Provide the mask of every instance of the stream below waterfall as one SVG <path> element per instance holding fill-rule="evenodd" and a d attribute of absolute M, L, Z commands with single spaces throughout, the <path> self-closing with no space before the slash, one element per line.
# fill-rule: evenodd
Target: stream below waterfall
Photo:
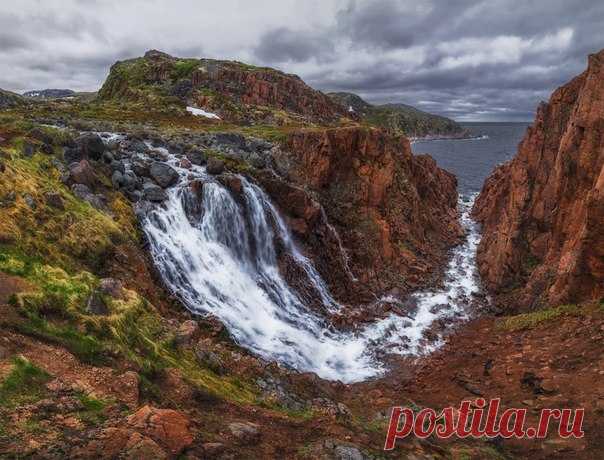
<path fill-rule="evenodd" d="M 320 377 L 351 383 L 381 375 L 386 369 L 379 357 L 388 354 L 412 354 L 438 347 L 438 340 L 425 344 L 423 332 L 439 319 L 465 319 L 468 302 L 479 289 L 474 260 L 479 234 L 469 215 L 472 199 L 460 201 L 462 223 L 467 233 L 466 241 L 453 250 L 443 285 L 440 289 L 413 294 L 416 307 L 410 316 L 390 315 L 353 332 L 338 331 L 323 317 L 308 307 L 280 274 L 277 259 L 277 243 L 288 252 L 307 278 L 307 282 L 318 294 L 326 310 L 333 313 L 341 308 L 331 295 L 326 285 L 309 260 L 298 250 L 284 221 L 270 199 L 261 188 L 241 177 L 242 191 L 240 199 L 236 199 L 228 189 L 205 171 L 205 167 L 179 168 L 179 159 L 165 152 L 169 163 L 180 175 L 179 183 L 168 190 L 168 200 L 162 205 L 155 206 L 142 218 L 142 225 L 149 241 L 151 254 L 168 288 L 179 297 L 190 311 L 200 314 L 212 314 L 223 322 L 236 342 L 267 360 L 274 360 L 301 371 L 316 372 Z M 202 200 L 195 200 L 188 184 L 195 179 L 200 180 Z"/>

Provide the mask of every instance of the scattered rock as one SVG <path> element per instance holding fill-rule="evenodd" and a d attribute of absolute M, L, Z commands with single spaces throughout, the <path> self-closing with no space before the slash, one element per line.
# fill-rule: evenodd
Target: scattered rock
<path fill-rule="evenodd" d="M 340 460 L 366 460 L 369 458 L 363 455 L 359 449 L 353 446 L 339 445 L 334 448 L 334 455 L 335 459 Z"/>
<path fill-rule="evenodd" d="M 216 374 L 221 375 L 225 373 L 225 368 L 219 356 L 215 352 L 208 350 L 206 345 L 202 342 L 199 342 L 195 348 L 195 355 L 198 363 L 202 366 L 207 368 L 211 370 Z"/>
<path fill-rule="evenodd" d="M 186 345 L 190 343 L 193 338 L 199 331 L 199 327 L 198 323 L 194 320 L 187 320 L 182 323 L 177 330 L 175 334 L 175 340 L 178 345 Z"/>
<path fill-rule="evenodd" d="M 335 418 L 342 419 L 349 419 L 351 416 L 351 412 L 345 404 L 338 402 L 337 404 L 336 402 L 326 398 L 314 398 L 311 404 L 313 408 L 317 411 Z"/>
<path fill-rule="evenodd" d="M 160 186 L 164 188 L 168 187 L 175 184 L 178 180 L 179 177 L 177 171 L 169 165 L 165 163 L 159 162 L 153 162 L 150 167 L 150 175 L 155 182 Z"/>
<path fill-rule="evenodd" d="M 160 390 L 162 394 L 166 395 L 167 399 L 180 405 L 187 406 L 194 398 L 195 393 L 193 387 L 187 383 L 179 369 L 174 368 L 170 368 L 164 370 L 158 384 Z"/>
<path fill-rule="evenodd" d="M 111 180 L 112 182 L 113 187 L 117 190 L 119 190 L 123 186 L 125 181 L 123 173 L 117 170 L 115 170 L 112 174 Z"/>
<path fill-rule="evenodd" d="M 192 168 L 192 164 L 187 158 L 183 158 L 180 162 L 180 167 L 186 169 L 190 169 Z"/>
<path fill-rule="evenodd" d="M 116 399 L 125 404 L 131 409 L 135 409 L 139 403 L 139 385 L 140 381 L 138 373 L 131 371 L 127 371 L 116 378 L 112 389 Z"/>
<path fill-rule="evenodd" d="M 209 174 L 216 175 L 221 174 L 223 173 L 225 168 L 224 161 L 220 159 L 212 157 L 210 157 L 207 161 L 207 171 Z"/>

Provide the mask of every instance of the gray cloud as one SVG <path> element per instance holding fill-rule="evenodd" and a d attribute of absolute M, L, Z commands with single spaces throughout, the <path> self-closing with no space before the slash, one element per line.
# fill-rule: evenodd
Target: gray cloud
<path fill-rule="evenodd" d="M 333 47 L 328 38 L 319 36 L 313 33 L 308 33 L 294 31 L 284 27 L 280 27 L 264 33 L 261 37 L 258 45 L 254 50 L 254 55 L 264 63 L 303 62 L 312 59 L 322 60 L 333 53 Z"/>
<path fill-rule="evenodd" d="M 530 119 L 539 101 L 548 97 L 552 90 L 585 69 L 587 55 L 604 47 L 604 1 L 586 0 L 577 3 L 560 0 L 527 1 L 523 0 L 310 0 L 303 2 L 292 0 L 223 1 L 200 4 L 199 0 L 147 1 L 22 0 L 17 10 L 6 3 L 0 5 L 0 87 L 18 91 L 48 87 L 70 87 L 77 90 L 97 90 L 114 61 L 140 55 L 147 49 L 154 48 L 185 57 L 201 56 L 237 60 L 259 65 L 270 65 L 299 75 L 313 86 L 325 91 L 355 91 L 371 102 L 405 102 L 426 110 L 460 119 Z"/>

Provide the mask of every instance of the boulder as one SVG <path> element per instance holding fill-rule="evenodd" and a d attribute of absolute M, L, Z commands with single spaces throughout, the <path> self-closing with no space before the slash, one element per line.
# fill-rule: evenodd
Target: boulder
<path fill-rule="evenodd" d="M 112 171 L 118 171 L 122 173 L 123 174 L 127 173 L 126 172 L 125 166 L 123 162 L 113 159 L 110 163 L 110 167 Z M 105 152 L 108 153 L 110 152 Z"/>
<path fill-rule="evenodd" d="M 101 294 L 109 296 L 115 299 L 124 299 L 124 290 L 122 282 L 116 279 L 112 278 L 104 278 L 100 280 L 99 288 L 98 289 Z"/>
<path fill-rule="evenodd" d="M 207 171 L 209 174 L 216 175 L 222 174 L 224 172 L 225 166 L 224 161 L 220 159 L 214 157 L 210 157 L 207 161 Z"/>
<path fill-rule="evenodd" d="M 192 150 L 192 151 L 187 152 L 186 157 L 192 164 L 200 166 L 205 164 L 207 161 L 207 157 L 205 153 L 199 150 Z"/>
<path fill-rule="evenodd" d="M 125 182 L 123 173 L 117 170 L 116 170 L 112 172 L 111 180 L 112 184 L 115 189 L 118 190 L 123 187 L 124 183 Z"/>
<path fill-rule="evenodd" d="M 106 148 L 101 137 L 99 135 L 92 133 L 87 133 L 82 135 L 75 140 L 76 147 L 82 152 L 84 158 L 88 158 L 94 160 L 100 160 Z"/>
<path fill-rule="evenodd" d="M 143 161 L 133 161 L 131 166 L 133 171 L 137 176 L 142 177 L 149 177 L 150 175 L 150 169 L 149 164 Z"/>
<path fill-rule="evenodd" d="M 30 142 L 26 141 L 25 141 L 22 146 L 22 153 L 26 158 L 30 158 L 34 155 L 36 146 Z"/>
<path fill-rule="evenodd" d="M 163 371 L 161 377 L 157 382 L 160 391 L 166 398 L 168 400 L 184 407 L 186 407 L 194 399 L 195 395 L 194 389 L 185 379 L 181 371 L 175 368 L 168 368 Z"/>
<path fill-rule="evenodd" d="M 148 146 L 143 141 L 135 139 L 128 142 L 127 142 L 125 147 L 126 149 L 134 152 L 139 153 L 145 154 L 146 153 L 150 150 Z"/>
<path fill-rule="evenodd" d="M 89 314 L 105 316 L 109 314 L 109 310 L 101 294 L 97 291 L 93 291 L 89 297 L 86 306 L 86 310 Z"/>
<path fill-rule="evenodd" d="M 169 165 L 165 163 L 159 162 L 153 162 L 150 167 L 150 175 L 153 180 L 160 186 L 164 188 L 174 185 L 178 180 L 179 176 L 176 170 Z"/>
<path fill-rule="evenodd" d="M 234 195 L 240 195 L 243 189 L 243 185 L 241 179 L 235 175 L 229 174 L 224 174 L 217 177 L 218 181 L 231 191 Z"/>
<path fill-rule="evenodd" d="M 111 164 L 115 159 L 115 156 L 113 152 L 108 150 L 103 153 L 102 158 L 103 162 Z"/>
<path fill-rule="evenodd" d="M 104 196 L 97 194 L 93 194 L 87 186 L 83 184 L 74 184 L 71 188 L 73 194 L 84 201 L 88 202 L 92 206 L 96 209 L 101 210 L 106 210 L 106 205 Z"/>
<path fill-rule="evenodd" d="M 177 456 L 187 447 L 191 445 L 194 439 L 190 429 L 190 421 L 185 415 L 178 411 L 167 409 L 160 409 L 146 405 L 127 418 L 128 425 L 143 435 L 151 439 L 159 445 L 163 447 L 173 456 Z"/>
<path fill-rule="evenodd" d="M 94 170 L 88 161 L 84 159 L 77 163 L 70 164 L 69 167 L 70 177 L 73 182 L 77 184 L 81 184 L 85 185 L 90 188 L 94 188 L 98 181 Z"/>
<path fill-rule="evenodd" d="M 157 185 L 149 182 L 148 182 L 143 185 L 143 194 L 144 198 L 152 202 L 162 202 L 168 199 L 168 196 L 164 189 Z"/>

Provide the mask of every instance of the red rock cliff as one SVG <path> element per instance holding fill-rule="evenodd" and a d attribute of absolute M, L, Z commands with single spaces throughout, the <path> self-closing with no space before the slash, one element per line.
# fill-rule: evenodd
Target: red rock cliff
<path fill-rule="evenodd" d="M 479 268 L 488 288 L 498 294 L 511 293 L 519 306 L 524 307 L 601 299 L 604 294 L 604 49 L 597 54 L 590 56 L 587 70 L 553 93 L 549 102 L 539 107 L 534 124 L 529 128 L 516 156 L 512 161 L 497 168 L 487 180 L 474 208 L 474 215 L 483 224 L 483 235 L 478 254 Z"/>
<path fill-rule="evenodd" d="M 446 260 L 447 249 L 459 239 L 461 231 L 457 218 L 457 203 L 456 180 L 453 175 L 437 167 L 435 161 L 427 156 L 413 156 L 407 138 L 391 137 L 380 130 L 353 127 L 321 130 L 304 130 L 291 134 L 278 161 L 283 169 L 287 170 L 290 181 L 303 187 L 323 205 L 327 219 L 335 228 L 349 257 L 349 266 L 359 281 L 355 284 L 377 291 L 396 289 L 406 291 L 428 283 L 431 274 L 437 271 Z M 334 280 L 334 264 L 330 260 L 322 261 L 327 255 L 312 241 L 318 223 L 317 212 L 291 212 L 296 201 L 291 199 L 280 200 L 285 194 L 274 194 L 282 208 L 304 222 L 299 233 L 314 252 L 318 267 L 327 278 L 342 285 L 342 280 Z"/>

